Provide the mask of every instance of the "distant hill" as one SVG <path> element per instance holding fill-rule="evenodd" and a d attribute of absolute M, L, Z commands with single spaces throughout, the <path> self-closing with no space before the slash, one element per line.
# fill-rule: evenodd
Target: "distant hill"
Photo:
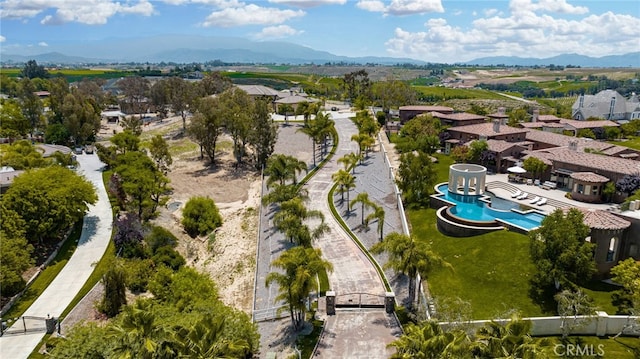
<path fill-rule="evenodd" d="M 584 67 L 600 67 L 604 68 L 615 67 L 640 67 L 640 52 L 636 52 L 622 55 L 614 55 L 599 57 L 592 57 L 576 54 L 565 54 L 547 58 L 524 58 L 512 56 L 506 56 L 488 57 L 480 58 L 465 62 L 466 65 L 476 65 L 485 66 L 496 65 L 519 66 L 547 66 L 552 64 L 562 66 L 570 65 Z"/>
<path fill-rule="evenodd" d="M 34 59 L 40 63 L 71 64 L 85 63 L 148 62 L 153 63 L 166 62 L 187 63 L 219 60 L 225 62 L 290 64 L 295 65 L 312 63 L 323 64 L 328 62 L 371 63 L 386 65 L 401 63 L 426 64 L 422 61 L 406 58 L 378 57 L 351 57 L 335 55 L 325 51 L 320 51 L 292 43 L 275 41 L 253 41 L 241 38 L 182 35 L 166 35 L 140 38 L 113 38 L 88 43 L 58 46 L 50 46 L 55 52 L 31 55 L 19 54 L 2 54 L 0 59 L 3 63 L 12 62 L 25 62 L 30 59 Z"/>

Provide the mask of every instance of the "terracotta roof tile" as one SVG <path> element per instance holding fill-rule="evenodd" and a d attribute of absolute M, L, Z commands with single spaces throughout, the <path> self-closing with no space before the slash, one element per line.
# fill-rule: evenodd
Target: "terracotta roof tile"
<path fill-rule="evenodd" d="M 604 183 L 609 182 L 609 178 L 592 172 L 575 172 L 570 175 L 571 178 L 581 181 L 585 182 L 598 183 Z"/>
<path fill-rule="evenodd" d="M 469 133 L 473 134 L 477 134 L 481 136 L 493 136 L 507 134 L 525 133 L 528 130 L 516 128 L 504 125 L 500 125 L 499 132 L 495 132 L 493 123 L 486 122 L 488 123 L 475 124 L 471 125 L 460 126 L 449 128 L 448 131 L 455 132 Z"/>
<path fill-rule="evenodd" d="M 583 220 L 586 225 L 593 229 L 614 230 L 620 230 L 628 228 L 631 224 L 630 222 L 603 210 L 588 209 L 584 208 L 574 207 L 583 213 L 584 218 Z M 570 209 L 566 209 L 564 211 L 566 212 Z"/>

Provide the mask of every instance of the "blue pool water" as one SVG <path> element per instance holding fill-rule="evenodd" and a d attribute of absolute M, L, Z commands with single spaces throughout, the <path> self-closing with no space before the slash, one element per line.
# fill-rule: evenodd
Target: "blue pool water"
<path fill-rule="evenodd" d="M 511 209 L 520 209 L 517 203 L 492 196 L 487 196 L 490 197 L 491 206 L 479 198 L 482 196 L 467 196 L 449 193 L 447 184 L 443 184 L 437 187 L 438 191 L 442 193 L 441 197 L 447 201 L 455 204 L 450 211 L 453 215 L 469 220 L 490 222 L 496 220 L 501 221 L 529 230 L 539 227 L 546 216 L 538 212 L 518 213 Z"/>

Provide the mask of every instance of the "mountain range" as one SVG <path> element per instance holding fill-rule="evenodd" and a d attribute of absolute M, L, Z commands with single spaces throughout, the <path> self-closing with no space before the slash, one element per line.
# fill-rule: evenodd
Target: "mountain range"
<path fill-rule="evenodd" d="M 104 63 L 162 63 L 200 63 L 217 60 L 229 63 L 284 64 L 298 65 L 305 64 L 346 63 L 392 65 L 400 63 L 407 63 L 426 66 L 427 62 L 418 59 L 385 57 L 353 57 L 341 56 L 291 43 L 274 41 L 257 42 L 242 38 L 181 35 L 165 35 L 161 36 L 122 39 L 114 38 L 84 43 L 50 46 L 47 53 L 18 53 L 10 54 L 0 47 L 0 62 L 5 64 L 25 62 L 32 59 L 44 64 L 81 64 Z M 478 58 L 461 64 L 476 65 L 540 66 L 552 64 L 562 66 L 570 65 L 584 67 L 640 67 L 640 52 L 630 54 L 606 56 L 597 58 L 575 54 L 566 54 L 543 59 L 506 56 Z"/>

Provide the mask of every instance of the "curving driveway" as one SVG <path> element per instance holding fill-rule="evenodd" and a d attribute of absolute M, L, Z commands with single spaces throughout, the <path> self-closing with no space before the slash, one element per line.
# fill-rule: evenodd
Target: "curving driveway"
<path fill-rule="evenodd" d="M 97 155 L 78 155 L 77 160 L 79 164 L 78 172 L 83 175 L 95 186 L 98 197 L 97 204 L 89 206 L 89 211 L 85 216 L 81 235 L 76 250 L 64 268 L 42 294 L 27 310 L 23 315 L 41 317 L 59 317 L 71 302 L 88 279 L 94 269 L 94 264 L 100 260 L 105 252 L 111 238 L 113 217 L 110 203 L 103 183 L 101 170 L 104 165 L 99 159 Z M 0 358 L 9 358 L 16 359 L 28 357 L 45 335 L 45 332 L 29 332 L 24 334 L 8 334 L 0 338 Z M 22 321 L 17 321 L 11 329 L 22 328 Z"/>

